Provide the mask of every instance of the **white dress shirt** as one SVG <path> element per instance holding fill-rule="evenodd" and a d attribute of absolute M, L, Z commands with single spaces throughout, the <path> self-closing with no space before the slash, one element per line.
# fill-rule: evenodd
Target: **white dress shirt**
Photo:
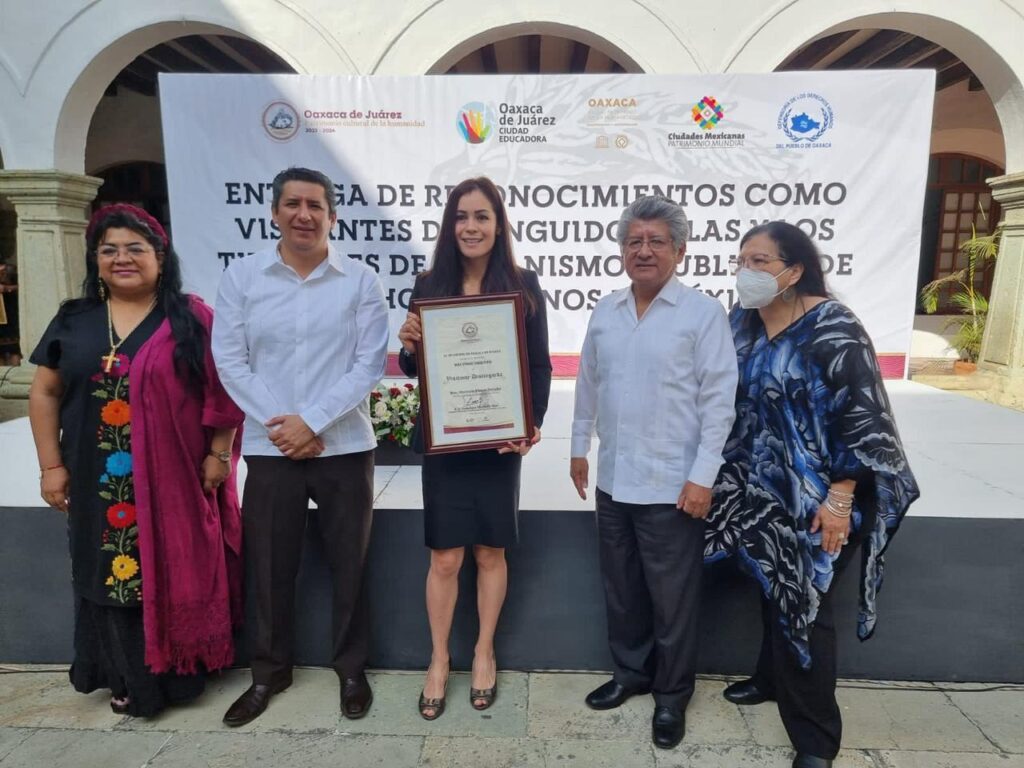
<path fill-rule="evenodd" d="M 726 311 L 716 300 L 671 278 L 638 321 L 635 299 L 630 286 L 602 298 L 593 311 L 583 345 L 576 382 L 571 457 L 587 457 L 595 425 L 600 440 L 596 486 L 620 502 L 639 504 L 675 504 L 686 481 L 711 488 L 722 461 L 722 451 L 735 418 L 735 398 L 738 378 L 736 355 Z"/>
<path fill-rule="evenodd" d="M 275 247 L 232 262 L 220 280 L 212 336 L 212 351 L 223 386 L 246 415 L 242 449 L 244 455 L 282 456 L 269 438 L 266 421 L 277 415 L 298 414 L 326 445 L 322 457 L 370 450 L 376 446 L 367 403 L 369 393 L 383 377 L 386 363 L 388 316 L 382 285 L 371 268 L 341 255 L 328 245 L 329 256 L 304 279 L 282 261 Z"/>

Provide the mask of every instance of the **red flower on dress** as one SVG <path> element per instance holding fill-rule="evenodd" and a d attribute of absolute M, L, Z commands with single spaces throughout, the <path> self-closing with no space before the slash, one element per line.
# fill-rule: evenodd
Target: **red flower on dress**
<path fill-rule="evenodd" d="M 136 516 L 135 505 L 122 502 L 113 505 L 107 509 L 107 519 L 110 525 L 115 528 L 126 528 L 135 522 Z"/>
<path fill-rule="evenodd" d="M 107 377 L 119 378 L 128 375 L 130 366 L 130 358 L 126 355 L 118 353 L 114 362 L 109 372 L 104 372 Z"/>

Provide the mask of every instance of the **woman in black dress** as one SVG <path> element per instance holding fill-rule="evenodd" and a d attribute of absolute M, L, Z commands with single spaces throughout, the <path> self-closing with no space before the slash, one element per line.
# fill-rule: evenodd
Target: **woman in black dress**
<path fill-rule="evenodd" d="M 233 474 L 238 455 L 235 434 L 244 417 L 220 386 L 208 344 L 212 312 L 197 298 L 182 293 L 179 261 L 161 225 L 141 208 L 121 203 L 98 210 L 88 226 L 84 296 L 63 303 L 30 358 L 37 367 L 30 393 L 29 416 L 41 470 L 41 494 L 47 504 L 67 514 L 75 606 L 74 660 L 69 674 L 72 685 L 82 693 L 109 688 L 114 713 L 153 717 L 166 706 L 196 698 L 204 688 L 204 671 L 227 667 L 233 659 L 232 629 L 241 619 L 241 521 Z"/>
<path fill-rule="evenodd" d="M 521 291 L 526 309 L 526 335 L 533 413 L 537 428 L 531 442 L 510 443 L 502 448 L 424 457 L 422 476 L 425 520 L 425 543 L 432 551 L 425 592 L 433 651 L 418 709 L 426 720 L 434 720 L 444 712 L 446 687 L 450 666 L 448 642 L 458 590 L 458 575 L 467 545 L 472 547 L 478 570 L 477 585 L 479 633 L 474 652 L 470 698 L 474 709 L 485 710 L 493 703 L 497 689 L 497 669 L 493 638 L 508 584 L 504 548 L 517 542 L 517 520 L 521 459 L 540 438 L 540 426 L 547 408 L 551 376 L 545 304 L 536 274 L 515 266 L 506 211 L 497 188 L 488 178 L 466 179 L 453 189 L 446 204 L 430 270 L 417 277 L 411 298 L 439 297 Z M 401 368 L 410 377 L 417 375 L 416 342 L 421 339 L 418 315 L 410 313 L 398 333 L 403 347 L 400 357 Z M 424 440 L 417 422 L 413 447 L 422 452 Z"/>

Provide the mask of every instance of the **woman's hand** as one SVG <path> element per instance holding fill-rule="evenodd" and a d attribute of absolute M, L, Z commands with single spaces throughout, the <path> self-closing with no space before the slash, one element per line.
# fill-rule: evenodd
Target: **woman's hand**
<path fill-rule="evenodd" d="M 65 513 L 68 513 L 69 486 L 70 476 L 68 470 L 64 467 L 57 467 L 43 472 L 40 481 L 41 496 L 48 505 Z"/>
<path fill-rule="evenodd" d="M 844 517 L 835 515 L 824 504 L 819 507 L 810 527 L 810 533 L 814 533 L 821 529 L 821 546 L 824 551 L 833 555 L 838 554 L 847 542 L 850 532 L 850 516 Z"/>
<path fill-rule="evenodd" d="M 230 462 L 224 462 L 212 455 L 208 455 L 204 459 L 201 470 L 201 474 L 204 492 L 209 493 L 215 491 L 226 479 L 230 473 L 231 467 Z"/>
<path fill-rule="evenodd" d="M 521 456 L 527 455 L 533 445 L 539 442 L 541 438 L 541 433 L 539 429 L 535 427 L 533 438 L 529 441 L 524 440 L 517 442 L 509 442 L 504 446 L 498 449 L 499 454 L 517 453 Z"/>
<path fill-rule="evenodd" d="M 416 343 L 422 340 L 420 319 L 416 313 L 408 312 L 407 317 L 405 321 L 399 330 L 398 337 L 402 344 L 404 349 L 410 354 L 416 353 Z"/>

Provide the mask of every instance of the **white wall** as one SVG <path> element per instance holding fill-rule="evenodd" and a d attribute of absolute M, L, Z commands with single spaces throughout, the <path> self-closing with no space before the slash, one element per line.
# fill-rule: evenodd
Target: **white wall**
<path fill-rule="evenodd" d="M 388 3 L 371 0 L 177 0 L 173 3 L 127 2 L 120 0 L 39 0 L 33 3 L 0 0 L 4 22 L 0 29 L 0 144 L 7 168 L 54 168 L 83 172 L 87 131 L 104 89 L 117 72 L 143 50 L 165 40 L 186 34 L 228 32 L 243 34 L 273 49 L 299 72 L 421 74 L 486 41 L 533 31 L 573 36 L 606 51 L 618 51 L 646 72 L 771 71 L 791 52 L 817 36 L 840 29 L 879 26 L 906 29 L 938 42 L 961 56 L 983 79 L 1003 125 L 1008 127 L 1005 153 L 1008 172 L 1024 169 L 1024 93 L 1020 81 L 1023 74 L 1024 0 L 973 0 L 969 3 L 946 0 L 783 0 L 721 0 L 716 3 L 672 3 L 661 0 L 636 0 L 624 3 L 611 0 L 527 0 L 481 4 L 473 0 L 410 0 Z"/>

